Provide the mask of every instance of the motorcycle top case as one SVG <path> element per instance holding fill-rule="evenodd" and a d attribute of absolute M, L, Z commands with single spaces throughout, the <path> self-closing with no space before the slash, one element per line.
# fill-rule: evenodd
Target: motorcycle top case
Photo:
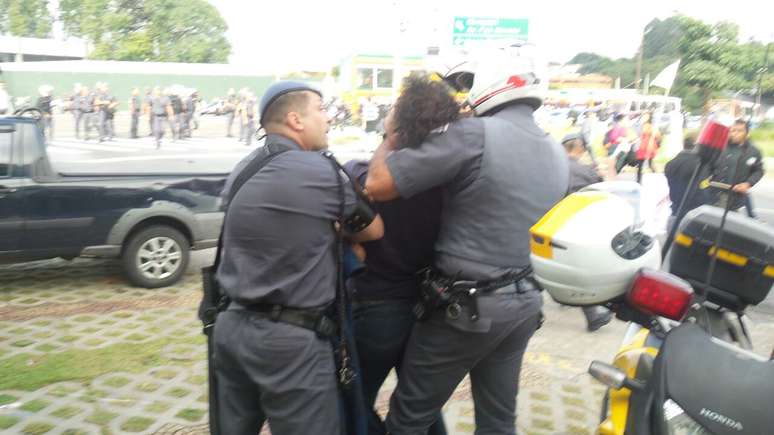
<path fill-rule="evenodd" d="M 774 282 L 774 231 L 761 222 L 735 212 L 729 211 L 718 251 L 716 265 L 707 295 L 708 301 L 733 309 L 740 309 L 748 305 L 756 305 L 766 298 Z M 715 252 L 715 243 L 724 210 L 713 206 L 702 206 L 688 213 L 682 221 L 669 254 L 669 266 L 670 272 L 697 285 L 704 284 L 710 261 Z"/>

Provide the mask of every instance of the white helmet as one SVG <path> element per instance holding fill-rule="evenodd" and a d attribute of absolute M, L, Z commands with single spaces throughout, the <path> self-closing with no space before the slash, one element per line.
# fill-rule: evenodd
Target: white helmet
<path fill-rule="evenodd" d="M 568 196 L 548 212 L 530 231 L 531 262 L 536 278 L 557 302 L 569 305 L 593 305 L 613 300 L 625 294 L 637 271 L 644 267 L 658 269 L 661 262 L 660 251 L 657 241 L 634 228 L 635 211 L 628 201 L 612 193 L 600 191 L 582 191 Z"/>
<path fill-rule="evenodd" d="M 474 60 L 461 63 L 450 69 L 444 78 L 458 90 L 466 87 L 470 89 L 467 100 L 477 115 L 482 115 L 505 104 L 521 100 L 537 109 L 541 106 L 548 86 L 543 64 L 537 60 L 533 44 L 515 44 L 504 48 L 486 49 L 478 52 Z"/>

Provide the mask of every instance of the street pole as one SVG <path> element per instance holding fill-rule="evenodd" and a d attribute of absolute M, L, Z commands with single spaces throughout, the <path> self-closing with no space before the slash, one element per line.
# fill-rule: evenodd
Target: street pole
<path fill-rule="evenodd" d="M 756 100 L 757 111 L 757 115 L 760 119 L 762 111 L 761 99 L 762 95 L 762 81 L 764 76 L 768 70 L 768 60 L 769 50 L 771 43 L 767 41 L 765 52 L 763 65 L 760 70 Z"/>
<path fill-rule="evenodd" d="M 644 35 L 644 30 L 641 36 L 641 42 L 639 46 L 636 67 L 635 85 L 635 89 L 639 90 L 643 57 Z"/>

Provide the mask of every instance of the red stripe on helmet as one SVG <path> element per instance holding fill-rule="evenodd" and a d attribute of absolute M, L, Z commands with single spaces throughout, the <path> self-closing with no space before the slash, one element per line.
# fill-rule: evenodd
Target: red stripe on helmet
<path fill-rule="evenodd" d="M 515 75 L 508 78 L 506 86 L 483 96 L 478 99 L 472 103 L 473 106 L 477 106 L 481 103 L 497 95 L 506 91 L 522 87 L 528 82 L 518 75 Z"/>

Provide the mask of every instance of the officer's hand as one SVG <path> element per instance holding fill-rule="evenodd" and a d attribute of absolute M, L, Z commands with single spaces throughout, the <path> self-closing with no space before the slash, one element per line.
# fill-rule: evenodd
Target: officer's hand
<path fill-rule="evenodd" d="M 742 182 L 744 183 L 737 184 L 732 187 L 732 191 L 743 194 L 747 194 L 751 187 L 752 187 L 750 183 L 746 182 Z"/>

